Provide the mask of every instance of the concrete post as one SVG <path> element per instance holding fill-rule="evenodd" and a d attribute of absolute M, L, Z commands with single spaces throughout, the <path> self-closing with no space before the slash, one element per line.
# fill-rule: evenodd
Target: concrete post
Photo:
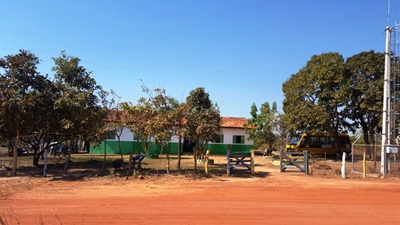
<path fill-rule="evenodd" d="M 341 170 L 342 178 L 346 178 L 346 160 L 345 162 L 346 158 L 346 152 L 344 152 L 342 158 L 342 165 Z"/>

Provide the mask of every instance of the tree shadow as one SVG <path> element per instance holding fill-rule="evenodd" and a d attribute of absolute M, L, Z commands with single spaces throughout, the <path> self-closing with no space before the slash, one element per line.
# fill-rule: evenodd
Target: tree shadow
<path fill-rule="evenodd" d="M 121 168 L 114 168 L 113 161 L 114 159 L 108 157 L 104 163 L 104 171 L 102 170 L 103 166 L 103 160 L 99 158 L 98 159 L 90 158 L 82 158 L 78 159 L 70 159 L 67 175 L 64 174 L 65 159 L 60 160 L 50 159 L 47 166 L 46 177 L 51 181 L 82 181 L 87 178 L 103 176 L 125 177 L 129 177 L 129 164 L 126 160 Z M 182 176 L 188 179 L 205 179 L 219 177 L 228 177 L 227 172 L 227 167 L 226 163 L 222 163 L 209 165 L 208 174 L 205 175 L 204 164 L 197 164 L 197 172 L 194 172 L 193 165 L 186 165 L 186 167 L 178 170 L 173 166 L 175 162 L 171 162 L 171 168 L 169 174 L 164 166 L 159 169 L 156 169 L 158 159 L 146 159 L 142 161 L 142 169 L 135 168 L 133 175 L 143 175 L 156 178 L 160 176 L 164 176 L 168 174 L 170 176 Z M 269 172 L 257 171 L 257 167 L 262 166 L 261 164 L 255 164 L 255 168 L 256 172 L 253 174 L 245 168 L 237 168 L 233 169 L 229 177 L 246 178 L 265 178 L 269 176 Z M 23 165 L 18 167 L 17 174 L 18 177 L 42 177 L 44 165 L 34 166 Z M 8 166 L 6 173 L 0 173 L 0 177 L 5 177 L 10 176 L 12 168 Z"/>

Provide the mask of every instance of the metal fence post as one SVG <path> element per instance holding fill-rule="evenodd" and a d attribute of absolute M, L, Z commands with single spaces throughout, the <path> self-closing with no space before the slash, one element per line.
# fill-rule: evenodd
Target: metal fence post
<path fill-rule="evenodd" d="M 305 150 L 303 151 L 304 161 L 305 174 L 308 175 L 309 175 L 309 159 L 308 152 L 309 151 Z"/>

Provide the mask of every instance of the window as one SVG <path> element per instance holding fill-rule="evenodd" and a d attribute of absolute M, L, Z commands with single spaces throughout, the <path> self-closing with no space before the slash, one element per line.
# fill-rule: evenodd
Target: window
<path fill-rule="evenodd" d="M 319 141 L 319 137 L 314 136 L 310 136 L 309 139 L 309 143 L 318 143 Z"/>
<path fill-rule="evenodd" d="M 329 144 L 330 142 L 330 137 L 320 137 L 320 142 L 323 144 Z"/>
<path fill-rule="evenodd" d="M 233 143 L 236 144 L 244 144 L 245 137 L 242 135 L 233 135 Z"/>

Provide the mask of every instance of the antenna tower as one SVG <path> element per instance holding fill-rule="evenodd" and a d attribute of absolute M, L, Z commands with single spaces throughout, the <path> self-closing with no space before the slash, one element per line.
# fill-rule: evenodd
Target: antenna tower
<path fill-rule="evenodd" d="M 385 58 L 384 92 L 383 103 L 382 128 L 382 139 L 381 162 L 381 172 L 383 176 L 386 176 L 388 172 L 388 160 L 387 147 L 391 145 L 399 145 L 395 138 L 400 137 L 400 76 L 399 70 L 399 43 L 397 39 L 399 36 L 399 24 L 396 24 L 392 27 L 389 26 L 390 12 L 390 0 L 388 0 L 388 25 L 386 29 Z"/>

